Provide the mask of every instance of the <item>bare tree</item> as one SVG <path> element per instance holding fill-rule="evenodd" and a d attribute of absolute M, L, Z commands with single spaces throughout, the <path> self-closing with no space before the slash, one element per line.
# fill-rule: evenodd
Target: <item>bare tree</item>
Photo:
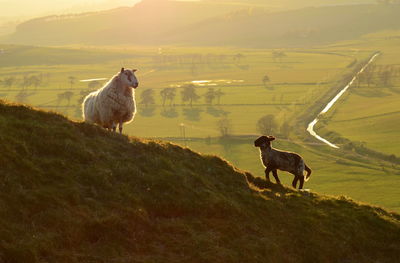
<path fill-rule="evenodd" d="M 167 96 L 169 88 L 165 88 L 160 91 L 160 95 L 162 100 L 162 104 L 164 107 L 167 99 Z"/>
<path fill-rule="evenodd" d="M 72 89 L 74 84 L 75 84 L 77 79 L 76 78 L 75 76 L 69 76 L 68 79 L 69 85 L 70 83 L 70 88 Z"/>
<path fill-rule="evenodd" d="M 67 102 L 68 107 L 70 104 L 70 102 L 74 94 L 74 93 L 70 91 L 65 91 L 67 92 L 59 93 L 57 96 L 57 108 L 60 105 L 63 100 L 66 100 Z"/>
<path fill-rule="evenodd" d="M 189 102 L 191 107 L 192 107 L 193 101 L 197 101 L 200 97 L 196 92 L 195 85 L 191 84 L 189 84 L 184 86 L 182 91 L 181 92 L 182 102 Z"/>
<path fill-rule="evenodd" d="M 203 95 L 205 100 L 206 104 L 208 104 L 212 105 L 213 102 L 216 97 L 215 91 L 214 88 L 209 88 L 207 92 Z"/>
<path fill-rule="evenodd" d="M 240 63 L 243 58 L 245 58 L 245 56 L 243 54 L 239 53 L 235 55 L 234 56 L 234 61 L 235 59 L 236 63 Z"/>
<path fill-rule="evenodd" d="M 371 64 L 366 68 L 365 69 L 362 74 L 361 73 L 363 79 L 366 83 L 369 88 L 372 83 L 376 69 L 376 66 Z"/>
<path fill-rule="evenodd" d="M 152 104 L 155 104 L 154 95 L 154 90 L 150 88 L 151 89 L 147 89 L 142 92 L 140 97 L 141 99 L 140 103 L 145 105 L 145 107 L 147 107 Z"/>
<path fill-rule="evenodd" d="M 174 88 L 169 88 L 169 92 L 167 94 L 167 100 L 171 101 L 170 102 L 170 106 L 172 105 L 175 99 L 176 95 L 176 89 Z"/>
<path fill-rule="evenodd" d="M 176 89 L 174 88 L 165 88 L 160 91 L 160 95 L 162 100 L 162 105 L 165 106 L 166 101 L 169 100 L 170 102 L 170 106 L 171 106 L 175 98 L 176 94 Z"/>
<path fill-rule="evenodd" d="M 225 95 L 225 93 L 221 91 L 223 90 L 219 89 L 215 91 L 215 97 L 216 95 L 218 105 L 220 105 L 220 103 L 221 97 Z"/>
<path fill-rule="evenodd" d="M 98 89 L 101 85 L 102 84 L 98 81 L 92 81 L 88 83 L 88 86 L 89 90 L 94 90 Z"/>
<path fill-rule="evenodd" d="M 26 74 L 23 78 L 22 83 L 22 90 L 24 90 L 30 86 L 31 86 L 32 82 L 31 84 L 31 77 L 27 75 Z"/>
<path fill-rule="evenodd" d="M 280 133 L 285 137 L 283 138 L 289 138 L 293 128 L 288 121 L 286 121 L 281 125 L 280 129 Z"/>
<path fill-rule="evenodd" d="M 224 117 L 217 121 L 217 126 L 220 132 L 222 138 L 223 137 L 227 137 L 231 134 L 232 126 L 231 120 L 226 117 Z"/>
<path fill-rule="evenodd" d="M 262 80 L 264 87 L 268 88 L 267 87 L 267 83 L 270 82 L 270 79 L 268 75 L 266 74 L 265 74 L 262 79 Z"/>
<path fill-rule="evenodd" d="M 3 78 L 2 84 L 4 87 L 9 88 L 10 88 L 16 83 L 17 79 L 14 77 L 8 77 L 4 79 Z"/>
<path fill-rule="evenodd" d="M 286 53 L 283 51 L 278 50 L 274 50 L 272 53 L 272 57 L 275 62 L 280 61 L 278 62 L 282 62 L 282 59 L 285 57 L 287 57 Z"/>
<path fill-rule="evenodd" d="M 275 115 L 271 114 L 268 114 L 259 119 L 256 125 L 257 131 L 265 135 L 269 135 L 276 131 L 277 126 L 277 122 L 275 118 Z"/>
<path fill-rule="evenodd" d="M 394 67 L 390 66 L 386 66 L 380 71 L 378 76 L 382 84 L 383 85 L 387 87 L 391 86 L 392 84 L 392 79 L 395 73 Z"/>
<path fill-rule="evenodd" d="M 35 87 L 35 90 L 37 90 L 37 89 L 42 82 L 42 78 L 41 75 L 33 75 L 35 76 L 31 76 L 30 79 L 30 84 Z"/>

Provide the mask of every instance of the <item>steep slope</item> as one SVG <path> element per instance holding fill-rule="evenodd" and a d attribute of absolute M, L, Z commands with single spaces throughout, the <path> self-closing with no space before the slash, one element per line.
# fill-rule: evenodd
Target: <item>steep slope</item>
<path fill-rule="evenodd" d="M 95 126 L 72 122 L 60 115 L 34 110 L 28 107 L 0 102 L 0 109 L 0 216 L 0 262 L 285 262 L 396 262 L 400 253 L 400 216 L 382 209 L 359 204 L 344 197 L 336 198 L 295 191 L 269 184 L 233 167 L 218 157 L 202 155 L 169 143 L 142 140 L 109 133 Z M 248 180 L 253 183 L 267 187 L 262 191 L 248 184 Z"/>

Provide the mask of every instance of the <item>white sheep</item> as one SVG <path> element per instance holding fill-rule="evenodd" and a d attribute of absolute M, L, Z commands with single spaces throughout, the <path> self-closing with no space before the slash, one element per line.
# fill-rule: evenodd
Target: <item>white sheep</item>
<path fill-rule="evenodd" d="M 119 132 L 122 133 L 122 127 L 123 123 L 132 121 L 136 111 L 136 105 L 134 95 L 134 91 L 138 86 L 138 82 L 134 73 L 136 69 L 131 70 L 122 68 L 120 72 L 111 78 L 102 88 L 87 95 L 82 106 L 84 121 L 90 123 L 95 123 L 107 129 L 112 129 L 115 133 L 117 125 L 119 125 Z"/>

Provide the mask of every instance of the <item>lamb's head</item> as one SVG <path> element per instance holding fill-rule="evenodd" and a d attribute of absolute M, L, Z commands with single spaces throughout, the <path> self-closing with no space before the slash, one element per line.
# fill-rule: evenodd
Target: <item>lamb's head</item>
<path fill-rule="evenodd" d="M 255 147 L 266 148 L 271 146 L 271 141 L 275 140 L 275 137 L 271 136 L 262 136 L 260 137 L 256 140 L 254 142 Z"/>
<path fill-rule="evenodd" d="M 127 87 L 131 87 L 135 89 L 138 87 L 138 81 L 135 75 L 136 69 L 127 69 L 121 68 L 119 75 L 120 80 L 123 86 Z"/>

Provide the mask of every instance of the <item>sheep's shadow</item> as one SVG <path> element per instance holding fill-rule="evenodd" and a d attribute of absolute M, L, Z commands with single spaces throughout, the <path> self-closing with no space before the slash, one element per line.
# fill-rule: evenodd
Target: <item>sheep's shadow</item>
<path fill-rule="evenodd" d="M 275 192 L 286 193 L 293 191 L 285 187 L 281 184 L 272 183 L 271 181 L 267 181 L 259 177 L 255 177 L 251 174 L 249 173 L 247 173 L 245 174 L 248 182 L 250 184 L 261 190 L 265 190 L 266 189 L 271 190 Z"/>

